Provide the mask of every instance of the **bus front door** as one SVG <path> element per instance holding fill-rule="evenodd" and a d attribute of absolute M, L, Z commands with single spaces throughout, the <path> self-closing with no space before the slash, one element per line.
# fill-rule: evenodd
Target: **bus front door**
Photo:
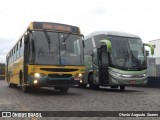
<path fill-rule="evenodd" d="M 100 85 L 103 85 L 101 86 L 109 84 L 109 74 L 108 70 L 109 64 L 108 56 L 107 47 L 106 45 L 102 45 L 99 50 L 99 77 Z"/>

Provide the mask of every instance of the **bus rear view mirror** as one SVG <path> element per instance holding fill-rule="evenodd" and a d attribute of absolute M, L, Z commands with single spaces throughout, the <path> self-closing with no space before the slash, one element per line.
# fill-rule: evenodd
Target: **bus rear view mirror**
<path fill-rule="evenodd" d="M 92 53 L 89 55 L 92 57 L 94 57 L 94 54 Z"/>
<path fill-rule="evenodd" d="M 99 53 L 99 58 L 101 65 L 100 63 L 101 67 L 103 66 L 104 67 L 108 67 L 109 62 L 108 57 L 107 45 L 101 45 L 100 49 L 98 53 Z"/>

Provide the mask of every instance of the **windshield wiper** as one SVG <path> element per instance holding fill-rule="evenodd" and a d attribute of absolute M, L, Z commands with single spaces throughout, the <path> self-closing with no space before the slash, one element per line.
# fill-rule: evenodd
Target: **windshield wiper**
<path fill-rule="evenodd" d="M 50 37 L 46 30 L 44 28 L 43 32 L 44 31 L 45 36 L 47 39 L 49 50 L 49 55 L 50 53 L 50 46 L 51 42 Z"/>
<path fill-rule="evenodd" d="M 71 34 L 69 34 L 63 39 L 64 41 L 65 42 Z"/>
<path fill-rule="evenodd" d="M 66 41 L 71 34 L 69 34 L 65 37 L 63 37 L 63 41 L 62 41 L 66 51 Z"/>

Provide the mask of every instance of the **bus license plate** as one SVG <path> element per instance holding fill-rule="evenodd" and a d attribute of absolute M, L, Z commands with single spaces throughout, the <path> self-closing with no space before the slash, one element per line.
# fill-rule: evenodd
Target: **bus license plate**
<path fill-rule="evenodd" d="M 131 84 L 135 84 L 137 82 L 134 80 L 130 80 L 129 83 Z"/>

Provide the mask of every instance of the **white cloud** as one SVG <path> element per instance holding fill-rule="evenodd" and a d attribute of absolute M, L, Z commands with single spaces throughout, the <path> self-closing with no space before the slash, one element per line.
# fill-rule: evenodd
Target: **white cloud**
<path fill-rule="evenodd" d="M 3 40 L 4 44 L 6 50 L 10 49 L 10 45 L 7 45 L 6 41 L 12 41 L 12 44 L 15 43 L 31 21 L 44 21 L 61 23 L 79 26 L 81 28 L 81 32 L 85 35 L 91 32 L 101 30 L 111 30 L 122 31 L 131 33 L 139 35 L 145 43 L 151 40 L 160 38 L 159 30 L 160 26 L 160 20 L 159 13 L 160 9 L 159 5 L 160 1 L 158 0 L 75 0 L 47 0 L 43 1 L 35 0 L 16 0 L 12 1 L 8 0 L 0 1 L 0 16 L 1 20 L 0 25 L 1 29 L 0 30 L 0 41 Z"/>

